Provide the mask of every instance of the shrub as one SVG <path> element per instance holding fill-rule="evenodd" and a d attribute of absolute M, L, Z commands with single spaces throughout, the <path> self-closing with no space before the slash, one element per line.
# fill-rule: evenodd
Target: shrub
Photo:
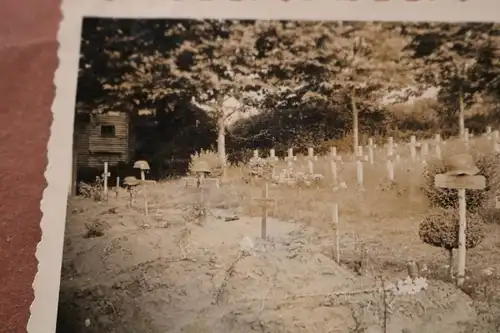
<path fill-rule="evenodd" d="M 450 274 L 451 270 L 453 257 L 453 249 L 458 248 L 459 218 L 459 213 L 457 209 L 448 209 L 438 208 L 428 212 L 421 221 L 419 228 L 419 236 L 422 241 L 432 246 L 443 248 L 448 251 L 450 263 Z M 466 216 L 467 220 L 466 237 L 466 248 L 473 248 L 482 242 L 485 236 L 484 222 L 481 215 L 467 211 Z"/>
<path fill-rule="evenodd" d="M 270 179 L 271 177 L 272 171 L 274 167 L 274 162 L 270 160 L 264 158 L 258 157 L 253 157 L 247 162 L 246 166 L 249 170 L 250 171 L 250 175 L 254 177 L 266 179 Z"/>
<path fill-rule="evenodd" d="M 222 175 L 223 171 L 223 166 L 217 153 L 209 150 L 201 150 L 200 153 L 196 153 L 191 156 L 191 160 L 189 164 L 189 172 L 192 173 L 193 166 L 197 164 L 199 160 L 207 163 L 211 171 L 210 176 L 213 177 L 218 177 Z"/>
<path fill-rule="evenodd" d="M 102 201 L 104 198 L 104 182 L 103 178 L 99 177 L 96 177 L 95 181 L 92 183 L 79 182 L 79 191 L 82 196 L 86 198 L 92 199 L 96 201 Z"/>
<path fill-rule="evenodd" d="M 476 164 L 480 171 L 481 175 L 485 176 L 486 180 L 486 188 L 482 190 L 466 190 L 467 211 L 474 212 L 484 211 L 493 200 L 500 189 L 500 155 L 492 153 L 487 154 L 481 153 L 474 153 L 474 159 Z M 424 186 L 423 190 L 432 207 L 449 208 L 458 208 L 458 191 L 455 189 L 435 188 L 434 183 L 434 175 L 447 172 L 442 160 L 433 160 L 425 167 L 423 176 L 424 180 Z"/>

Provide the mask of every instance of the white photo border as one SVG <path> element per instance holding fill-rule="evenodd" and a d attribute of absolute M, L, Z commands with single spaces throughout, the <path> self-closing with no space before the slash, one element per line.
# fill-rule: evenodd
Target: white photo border
<path fill-rule="evenodd" d="M 31 314 L 27 327 L 27 333 L 55 333 L 56 326 L 68 189 L 70 185 L 73 127 L 82 19 L 86 17 L 139 18 L 168 18 L 205 19 L 209 18 L 230 19 L 267 19 L 361 21 L 425 21 L 448 22 L 500 22 L 500 0 L 494 0 L 360 0 L 356 1 L 340 0 L 184 0 L 62 0 L 62 20 L 58 34 L 59 47 L 58 52 L 59 66 L 55 73 L 54 83 L 56 88 L 55 98 L 52 106 L 53 120 L 48 147 L 48 164 L 45 174 L 47 185 L 41 203 L 43 215 L 41 222 L 42 237 L 37 247 L 38 270 L 33 285 L 35 297 L 30 309 Z"/>

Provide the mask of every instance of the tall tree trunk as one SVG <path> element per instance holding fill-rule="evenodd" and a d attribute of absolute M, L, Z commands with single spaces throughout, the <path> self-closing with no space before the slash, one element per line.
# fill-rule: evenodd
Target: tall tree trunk
<path fill-rule="evenodd" d="M 464 113 L 465 109 L 464 100 L 464 96 L 462 87 L 460 87 L 459 92 L 459 135 L 461 139 L 464 139 L 465 129 Z"/>
<path fill-rule="evenodd" d="M 225 122 L 225 118 L 222 114 L 218 116 L 217 123 L 218 136 L 217 141 L 217 147 L 219 158 L 221 164 L 224 168 L 225 170 L 226 163 L 225 134 L 226 136 Z"/>
<path fill-rule="evenodd" d="M 358 121 L 358 111 L 356 103 L 355 89 L 353 88 L 351 91 L 351 105 L 353 117 L 353 122 L 352 126 L 353 134 L 353 150 L 354 154 L 356 153 L 359 145 Z"/>

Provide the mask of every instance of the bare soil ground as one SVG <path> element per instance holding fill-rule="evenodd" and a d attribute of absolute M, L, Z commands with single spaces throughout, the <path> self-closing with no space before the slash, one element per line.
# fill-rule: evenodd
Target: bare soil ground
<path fill-rule="evenodd" d="M 58 333 L 103 332 L 332 332 L 497 332 L 499 321 L 494 314 L 498 309 L 498 271 L 500 264 L 495 258 L 499 252 L 498 225 L 490 225 L 491 232 L 481 246 L 468 253 L 469 270 L 466 291 L 472 298 L 442 279 L 447 259 L 440 250 L 424 244 L 418 239 L 418 223 L 427 206 L 419 194 L 408 196 L 408 186 L 404 183 L 389 191 L 376 186 L 380 180 L 374 169 L 365 193 L 350 189 L 333 193 L 329 187 L 305 189 L 271 188 L 270 196 L 277 199 L 277 207 L 270 212 L 267 241 L 260 240 L 260 209 L 250 199 L 261 195 L 260 187 L 233 181 L 204 195 L 209 214 L 205 222 L 200 224 L 195 220 L 197 195 L 195 190 L 183 189 L 181 182 L 173 181 L 157 184 L 147 189 L 150 216 L 144 216 L 140 194 L 136 198 L 133 208 L 127 208 L 127 194 L 121 191 L 116 199 L 112 193 L 107 203 L 78 198 L 69 199 L 59 311 Z M 415 295 L 393 296 L 386 293 L 366 291 L 407 276 L 406 264 L 409 259 L 428 265 L 428 289 Z M 333 233 L 328 203 L 338 202 L 340 208 L 341 266 L 334 261 L 332 251 Z M 493 274 L 484 274 L 484 268 L 490 269 Z M 227 221 L 235 214 L 240 219 Z"/>

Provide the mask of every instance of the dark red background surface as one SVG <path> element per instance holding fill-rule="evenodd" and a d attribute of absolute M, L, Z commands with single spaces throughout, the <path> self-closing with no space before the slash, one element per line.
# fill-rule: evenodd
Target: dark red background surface
<path fill-rule="evenodd" d="M 61 16 L 59 0 L 0 0 L 0 7 L 0 90 L 0 331 L 9 333 L 26 332 L 26 327 L 29 316 L 29 308 L 33 299 L 32 282 L 37 269 L 37 261 L 35 255 L 36 246 L 41 237 L 40 221 L 41 217 L 40 203 L 45 185 L 44 171 L 47 163 L 46 150 L 52 118 L 51 107 L 54 95 L 53 77 L 58 64 L 57 53 L 57 32 Z"/>

